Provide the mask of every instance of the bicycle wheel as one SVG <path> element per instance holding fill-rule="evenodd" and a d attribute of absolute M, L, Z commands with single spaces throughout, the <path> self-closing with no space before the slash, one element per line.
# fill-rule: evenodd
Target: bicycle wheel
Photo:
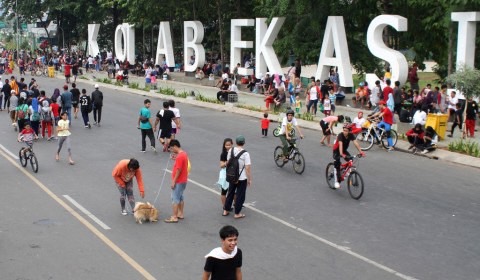
<path fill-rule="evenodd" d="M 357 135 L 356 139 L 361 148 L 362 151 L 366 151 L 370 149 L 373 145 L 374 140 L 372 135 L 371 134 L 366 132 L 367 131 L 362 131 L 361 133 L 357 134 Z"/>
<path fill-rule="evenodd" d="M 334 163 L 332 162 L 328 164 L 326 168 L 326 180 L 329 187 L 329 188 L 334 189 L 336 188 L 334 186 L 335 182 Z"/>
<path fill-rule="evenodd" d="M 278 167 L 282 167 L 284 166 L 286 162 L 284 162 L 283 157 L 283 147 L 279 146 L 277 146 L 274 151 L 274 160 L 276 164 Z"/>
<path fill-rule="evenodd" d="M 35 155 L 35 154 L 32 153 L 30 156 L 30 162 L 33 172 L 36 173 L 38 172 L 38 161 Z"/>
<path fill-rule="evenodd" d="M 272 133 L 273 133 L 273 136 L 278 137 L 279 135 L 280 127 L 278 127 L 274 129 Z"/>
<path fill-rule="evenodd" d="M 300 152 L 296 152 L 293 157 L 293 167 L 294 171 L 298 174 L 302 174 L 304 172 L 305 168 L 305 161 L 303 156 Z"/>
<path fill-rule="evenodd" d="M 392 139 L 392 147 L 395 147 L 396 144 L 398 139 L 398 136 L 396 131 L 392 129 L 391 131 L 390 129 L 390 135 Z M 388 141 L 386 136 L 386 132 L 385 131 L 382 135 L 381 139 L 382 145 L 384 148 L 388 148 Z"/>
<path fill-rule="evenodd" d="M 347 181 L 348 191 L 351 197 L 356 200 L 360 199 L 363 194 L 364 190 L 364 184 L 362 176 L 356 171 L 352 171 L 349 176 Z"/>
<path fill-rule="evenodd" d="M 35 75 L 38 76 L 42 76 L 43 72 L 42 70 L 37 70 L 36 72 L 35 70 Z"/>
<path fill-rule="evenodd" d="M 25 153 L 23 153 L 23 149 L 25 148 L 21 148 L 19 152 L 19 158 L 20 162 L 23 167 L 26 167 L 27 163 L 27 157 Z"/>

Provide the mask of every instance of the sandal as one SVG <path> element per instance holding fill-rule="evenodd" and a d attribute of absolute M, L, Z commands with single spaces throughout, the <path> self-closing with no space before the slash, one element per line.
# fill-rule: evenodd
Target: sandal
<path fill-rule="evenodd" d="M 234 216 L 235 219 L 239 219 L 244 218 L 247 216 L 244 214 L 239 214 L 238 216 Z"/>
<path fill-rule="evenodd" d="M 170 217 L 170 218 L 164 220 L 165 223 L 178 223 L 178 219 L 176 220 L 175 221 L 174 217 Z"/>

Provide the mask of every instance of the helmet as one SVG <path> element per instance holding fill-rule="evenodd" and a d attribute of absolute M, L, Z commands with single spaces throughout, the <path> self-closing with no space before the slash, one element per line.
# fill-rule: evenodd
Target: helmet
<path fill-rule="evenodd" d="M 293 115 L 294 117 L 295 114 L 293 110 L 292 109 L 288 109 L 290 110 L 287 110 L 286 115 L 288 116 L 289 115 Z"/>
<path fill-rule="evenodd" d="M 352 131 L 354 124 L 347 122 L 346 123 L 345 122 L 343 126 L 344 130 L 346 128 L 350 131 Z"/>

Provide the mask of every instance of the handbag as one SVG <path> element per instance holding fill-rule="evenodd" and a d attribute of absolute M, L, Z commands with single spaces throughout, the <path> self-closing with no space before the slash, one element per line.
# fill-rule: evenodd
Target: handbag
<path fill-rule="evenodd" d="M 229 184 L 226 180 L 226 168 L 222 168 L 219 172 L 219 175 L 217 183 L 215 185 L 220 188 L 224 190 L 227 190 L 229 188 Z"/>

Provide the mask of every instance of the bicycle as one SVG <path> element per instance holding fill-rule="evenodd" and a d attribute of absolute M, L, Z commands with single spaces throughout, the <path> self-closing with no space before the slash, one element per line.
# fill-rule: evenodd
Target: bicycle
<path fill-rule="evenodd" d="M 372 120 L 370 124 L 367 129 L 362 129 L 362 131 L 356 135 L 356 139 L 360 146 L 362 151 L 366 151 L 372 148 L 374 143 L 379 144 L 381 143 L 384 148 L 388 148 L 389 147 L 385 129 L 378 127 L 378 123 Z M 390 134 L 392 141 L 393 146 L 394 148 L 398 140 L 398 136 L 396 130 L 390 129 Z"/>
<path fill-rule="evenodd" d="M 29 160 L 34 173 L 38 173 L 38 161 L 36 156 L 33 150 L 33 146 L 23 146 L 19 151 L 19 158 L 20 162 L 23 167 L 26 167 Z"/>
<path fill-rule="evenodd" d="M 305 161 L 304 157 L 300 152 L 296 144 L 296 139 L 292 138 L 289 142 L 288 154 L 287 161 L 284 160 L 283 150 L 283 146 L 277 146 L 274 151 L 274 160 L 276 164 L 278 167 L 282 167 L 290 160 L 292 161 L 294 170 L 297 174 L 301 174 L 304 172 L 305 168 Z"/>
<path fill-rule="evenodd" d="M 340 169 L 340 183 L 347 178 L 347 185 L 349 194 L 352 198 L 357 200 L 361 198 L 364 192 L 364 182 L 361 174 L 357 172 L 359 158 L 363 155 L 359 154 L 349 158 L 345 163 L 341 164 Z M 326 168 L 326 179 L 328 186 L 332 189 L 336 189 L 334 185 L 335 183 L 335 169 L 334 162 L 330 162 Z"/>

